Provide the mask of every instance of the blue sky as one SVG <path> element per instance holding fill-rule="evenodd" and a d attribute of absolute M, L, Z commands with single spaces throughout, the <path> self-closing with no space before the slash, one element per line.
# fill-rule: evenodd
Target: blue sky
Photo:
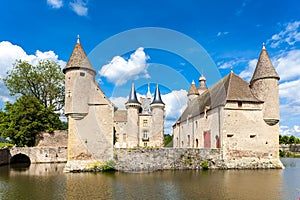
<path fill-rule="evenodd" d="M 223 1 L 219 0 L 203 1 L 193 1 L 189 0 L 181 1 L 133 1 L 63 0 L 12 0 L 1 2 L 0 13 L 0 78 L 5 77 L 6 71 L 10 69 L 15 59 L 23 59 L 33 63 L 40 59 L 51 59 L 59 62 L 63 68 L 74 47 L 78 33 L 80 40 L 94 67 L 98 73 L 96 78 L 100 86 L 116 105 L 122 106 L 128 94 L 131 81 L 134 79 L 140 95 L 146 94 L 147 83 L 151 83 L 152 94 L 156 83 L 160 83 L 167 111 L 166 132 L 170 132 L 170 127 L 184 108 L 186 97 L 186 93 L 192 80 L 197 80 L 202 72 L 207 78 L 208 87 L 232 70 L 246 80 L 250 79 L 261 49 L 262 42 L 264 42 L 275 67 L 281 78 L 280 83 L 281 121 L 280 125 L 282 134 L 293 134 L 300 137 L 300 94 L 299 90 L 300 78 L 300 1 L 294 0 L 281 1 L 277 0 L 241 0 Z M 0 107 L 3 107 L 5 101 L 12 99 L 2 82 L 0 82 Z"/>

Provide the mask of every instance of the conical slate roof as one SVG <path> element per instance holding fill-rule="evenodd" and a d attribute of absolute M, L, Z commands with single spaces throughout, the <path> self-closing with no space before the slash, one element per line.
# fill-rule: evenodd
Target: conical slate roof
<path fill-rule="evenodd" d="M 188 94 L 188 96 L 191 95 L 198 95 L 199 93 L 197 89 L 194 81 L 193 81 L 190 87 Z"/>
<path fill-rule="evenodd" d="M 158 83 L 156 86 L 156 90 L 154 96 L 154 98 L 151 104 L 161 104 L 165 105 L 161 98 L 160 89 L 159 91 Z"/>
<path fill-rule="evenodd" d="M 90 63 L 86 54 L 83 48 L 80 43 L 79 38 L 79 36 L 76 44 L 71 55 L 67 64 L 63 70 L 64 74 L 67 70 L 75 68 L 76 69 L 82 68 L 90 70 L 96 74 L 95 70 L 94 69 Z"/>
<path fill-rule="evenodd" d="M 135 89 L 134 82 L 132 82 L 132 85 L 128 101 L 126 102 L 129 103 L 136 103 L 140 104 L 140 102 L 138 101 Z"/>
<path fill-rule="evenodd" d="M 264 46 L 264 44 L 261 52 L 252 78 L 250 82 L 250 84 L 257 80 L 267 78 L 275 78 L 279 80 L 280 78 L 275 69 Z"/>

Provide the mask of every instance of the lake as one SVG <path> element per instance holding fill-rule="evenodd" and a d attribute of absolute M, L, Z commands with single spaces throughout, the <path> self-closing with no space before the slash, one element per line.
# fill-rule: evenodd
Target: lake
<path fill-rule="evenodd" d="M 284 170 L 227 170 L 191 171 L 187 170 L 177 171 L 163 171 L 148 173 L 123 173 L 119 172 L 111 173 L 63 173 L 64 164 L 31 164 L 29 168 L 2 166 L 0 168 L 0 199 L 3 200 L 32 200 L 36 199 L 40 200 L 65 199 L 71 200 L 80 199 L 198 199 L 202 200 L 211 199 L 265 199 L 285 199 L 298 200 L 300 197 L 300 159 L 283 158 L 282 161 L 286 167 Z"/>

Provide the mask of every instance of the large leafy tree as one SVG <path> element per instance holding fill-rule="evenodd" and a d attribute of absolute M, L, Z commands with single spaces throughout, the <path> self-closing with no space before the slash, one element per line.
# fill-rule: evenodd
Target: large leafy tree
<path fill-rule="evenodd" d="M 55 111 L 59 111 L 63 108 L 64 98 L 64 76 L 59 65 L 55 61 L 42 60 L 35 66 L 25 61 L 18 60 L 16 62 L 11 70 L 7 72 L 7 77 L 3 79 L 6 86 L 10 92 L 10 95 L 31 96 L 36 97 L 42 105 L 46 108 L 51 108 Z"/>
<path fill-rule="evenodd" d="M 18 98 L 16 102 L 12 104 L 11 103 L 7 103 L 4 109 L 4 111 L 0 111 L 0 133 L 3 138 L 9 137 L 13 141 L 11 142 L 19 146 L 34 146 L 35 140 L 36 135 L 43 131 L 52 131 L 56 129 L 64 129 L 66 124 L 59 120 L 59 115 L 55 113 L 50 108 L 46 108 L 38 101 L 36 97 L 27 96 L 23 96 Z"/>

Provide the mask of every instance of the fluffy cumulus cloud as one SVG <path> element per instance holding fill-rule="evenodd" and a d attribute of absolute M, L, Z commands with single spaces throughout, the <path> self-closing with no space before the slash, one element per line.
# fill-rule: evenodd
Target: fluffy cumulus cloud
<path fill-rule="evenodd" d="M 250 81 L 250 78 L 251 80 L 253 74 L 256 67 L 256 66 L 258 59 L 253 59 L 249 61 L 248 62 L 246 68 L 241 72 L 240 72 L 239 76 L 244 79 L 248 81 Z"/>
<path fill-rule="evenodd" d="M 62 7 L 63 5 L 63 1 L 61 0 L 47 0 L 47 4 L 53 8 L 58 9 Z"/>
<path fill-rule="evenodd" d="M 16 60 L 23 60 L 28 62 L 34 65 L 38 63 L 39 60 L 51 60 L 59 63 L 62 68 L 66 65 L 66 62 L 62 60 L 59 60 L 57 55 L 52 51 L 40 52 L 42 51 L 37 50 L 34 55 L 30 55 L 25 52 L 20 46 L 12 44 L 11 42 L 7 41 L 4 41 L 0 42 L 0 79 L 5 77 L 6 77 L 6 72 L 11 69 Z M 6 88 L 3 82 L 0 80 L 0 101 L 4 102 L 8 101 L 12 99 L 9 95 L 9 93 Z"/>
<path fill-rule="evenodd" d="M 282 28 L 283 30 L 278 33 L 273 35 L 268 41 L 268 42 L 272 48 L 275 48 L 281 45 L 282 44 L 294 45 L 295 43 L 300 41 L 300 21 L 295 21 L 285 24 Z"/>
<path fill-rule="evenodd" d="M 280 126 L 280 134 L 283 135 L 293 135 L 299 138 L 300 138 L 300 126 L 296 125 L 292 126 L 294 127 L 284 126 Z"/>
<path fill-rule="evenodd" d="M 88 2 L 83 0 L 77 0 L 73 1 L 69 3 L 70 7 L 77 15 L 82 16 L 87 16 L 88 14 Z"/>
<path fill-rule="evenodd" d="M 150 76 L 147 71 L 148 65 L 146 62 L 149 58 L 144 51 L 143 47 L 139 47 L 133 54 L 131 54 L 129 59 L 127 60 L 120 56 L 115 56 L 109 63 L 105 65 L 100 69 L 99 73 L 101 77 L 105 77 L 108 81 L 114 83 L 116 86 L 120 86 L 124 84 L 129 80 L 135 80 L 139 78 L 150 78 Z"/>

